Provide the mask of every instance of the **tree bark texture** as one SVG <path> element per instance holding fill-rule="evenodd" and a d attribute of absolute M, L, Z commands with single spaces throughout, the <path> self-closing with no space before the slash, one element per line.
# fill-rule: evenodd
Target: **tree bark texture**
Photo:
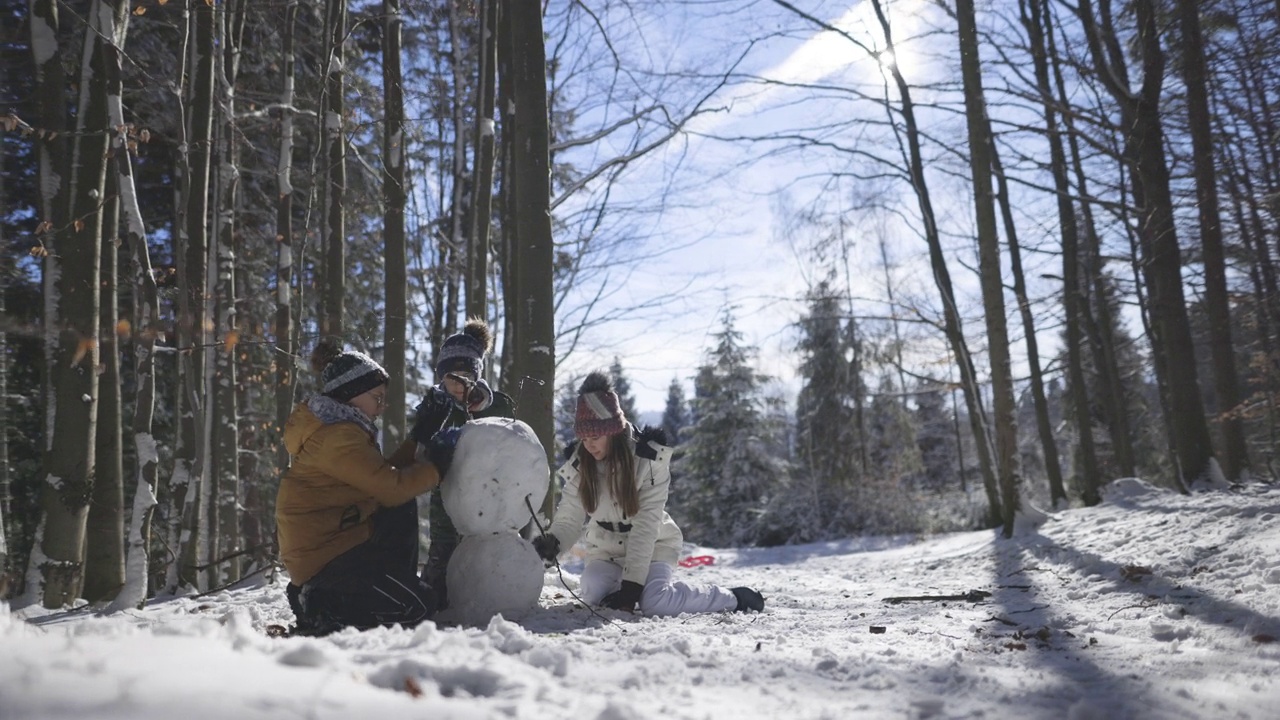
<path fill-rule="evenodd" d="M 479 76 L 476 94 L 476 112 L 472 200 L 469 206 L 468 265 L 465 310 L 467 317 L 488 317 L 487 288 L 495 154 L 496 126 L 495 120 L 497 24 L 498 0 L 480 0 L 480 36 Z"/>
<path fill-rule="evenodd" d="M 1091 0 L 1081 0 L 1077 12 L 1086 26 L 1089 48 L 1097 73 L 1118 103 L 1125 135 L 1125 156 L 1132 169 L 1133 200 L 1139 211 L 1139 230 L 1143 273 L 1149 293 L 1152 349 L 1168 406 L 1165 419 L 1168 424 L 1178 468 L 1178 481 L 1183 484 L 1210 479 L 1216 467 L 1195 363 L 1185 360 L 1195 356 L 1181 276 L 1182 264 L 1174 220 L 1169 171 L 1164 152 L 1164 133 L 1159 104 L 1166 62 L 1160 43 L 1156 8 L 1152 0 L 1135 0 L 1134 7 L 1142 72 L 1141 85 L 1135 89 L 1119 80 L 1127 76 L 1117 70 L 1116 60 L 1122 56 L 1112 28 L 1096 23 Z M 1110 0 L 1099 0 L 1103 18 L 1110 18 Z"/>
<path fill-rule="evenodd" d="M 1084 336 L 1081 329 L 1081 301 L 1079 249 L 1079 231 L 1072 199 L 1065 152 L 1057 118 L 1057 107 L 1049 75 L 1048 53 L 1045 38 L 1053 32 L 1046 0 L 1024 0 L 1020 4 L 1032 54 L 1037 87 L 1040 93 L 1046 134 L 1050 152 L 1050 169 L 1053 176 L 1061 238 L 1063 270 L 1063 303 L 1065 318 L 1067 381 L 1071 395 L 1070 405 L 1077 432 L 1080 461 L 1076 476 L 1086 504 L 1091 506 L 1099 503 L 1098 484 L 1099 472 L 1089 409 L 1088 388 L 1085 379 L 1083 360 Z M 1056 506 L 1060 498 L 1051 488 L 1051 496 Z"/>
<path fill-rule="evenodd" d="M 328 56 L 325 70 L 323 131 L 327 157 L 327 188 L 323 213 L 325 217 L 323 240 L 325 256 L 325 279 L 322 302 L 324 306 L 320 330 L 322 335 L 342 337 L 344 332 L 346 257 L 345 219 L 344 208 L 346 186 L 345 89 L 344 70 L 345 56 L 344 48 L 347 32 L 347 0 L 327 0 L 326 24 L 328 32 Z"/>
<path fill-rule="evenodd" d="M 1186 92 L 1187 113 L 1193 150 L 1192 162 L 1196 188 L 1198 220 L 1205 276 L 1205 303 L 1209 322 L 1210 348 L 1218 406 L 1217 420 L 1220 432 L 1223 470 L 1228 480 L 1236 481 L 1247 469 L 1249 465 L 1239 405 L 1241 401 L 1236 365 L 1219 204 L 1206 73 L 1205 51 L 1199 14 L 1199 3 L 1194 0 L 1177 0 L 1177 11 L 1181 33 L 1181 62 Z"/>
<path fill-rule="evenodd" d="M 1021 486 L 1017 440 L 1016 401 L 1014 392 L 1007 320 L 1003 294 L 1004 287 L 992 184 L 993 151 L 981 77 L 976 19 L 972 0 L 956 0 L 956 7 L 976 220 L 981 285 L 990 359 L 994 416 L 993 420 L 997 471 L 1002 503 L 1003 533 L 1005 537 L 1012 537 L 1016 515 L 1022 511 Z"/>
<path fill-rule="evenodd" d="M 402 86 L 402 17 L 400 0 L 383 0 L 383 87 L 386 118 L 384 127 L 383 146 L 384 174 L 383 178 L 385 278 L 385 307 L 383 364 L 390 377 L 383 423 L 384 447 L 397 448 L 406 436 L 406 377 L 408 290 L 407 272 L 407 243 L 405 227 L 406 185 L 406 135 L 404 90 Z"/>
<path fill-rule="evenodd" d="M 555 353 L 553 285 L 553 246 L 550 218 L 549 126 L 541 6 L 535 3 L 513 3 L 507 8 L 511 11 L 512 83 L 515 111 L 513 133 L 512 180 L 514 184 L 515 240 L 518 257 L 517 343 L 514 347 L 516 382 L 520 384 L 517 416 L 530 425 L 549 454 L 554 452 L 554 409 Z M 544 500 L 544 515 L 552 515 Z M 546 498 L 553 500 L 554 493 L 550 487 Z"/>
<path fill-rule="evenodd" d="M 1001 524 L 1004 514 L 993 456 L 988 424 L 974 365 L 965 339 L 949 272 L 942 249 L 940 235 L 925 175 L 923 155 L 910 88 L 898 65 L 889 66 L 900 100 L 900 112 L 907 142 L 907 157 L 908 169 L 921 214 L 933 277 L 943 304 L 944 333 L 953 352 L 958 369 L 989 507 L 988 521 L 993 525 Z M 873 0 L 872 5 L 886 41 L 886 51 L 893 52 L 892 28 L 879 0 Z"/>

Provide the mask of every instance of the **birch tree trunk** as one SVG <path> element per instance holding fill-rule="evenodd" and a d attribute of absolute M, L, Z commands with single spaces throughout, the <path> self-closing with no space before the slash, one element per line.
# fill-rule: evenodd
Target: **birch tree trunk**
<path fill-rule="evenodd" d="M 97 38 L 112 35 L 111 15 L 95 0 L 89 10 L 78 86 L 77 125 L 68 166 L 62 171 L 69 174 L 67 196 L 69 225 L 55 229 L 57 241 L 54 315 L 45 322 L 58 333 L 52 379 L 53 400 L 52 441 L 45 461 L 46 479 L 40 495 L 44 517 L 40 553 L 32 552 L 33 563 L 39 561 L 43 584 L 42 597 L 45 608 L 61 608 L 79 597 L 84 585 L 84 552 L 87 512 L 95 471 L 95 439 L 98 403 L 99 325 L 99 279 L 103 197 L 105 190 L 106 131 L 105 85 L 98 80 L 102 70 Z"/>
<path fill-rule="evenodd" d="M 128 532 L 124 584 L 109 608 L 110 612 L 142 607 L 147 597 L 152 514 L 156 504 L 158 453 L 152 431 L 155 391 L 154 358 L 156 340 L 159 335 L 159 297 L 132 170 L 131 157 L 137 138 L 125 121 L 121 96 L 122 86 L 121 50 L 124 40 L 123 29 L 117 41 L 106 46 L 105 68 L 108 80 L 108 120 L 113 132 L 113 161 L 123 219 L 124 239 L 132 252 L 135 299 L 132 337 L 136 388 L 133 433 L 136 469 L 134 474 L 135 484 Z"/>
<path fill-rule="evenodd" d="M 403 19 L 399 0 L 384 0 L 383 92 L 386 116 L 383 141 L 384 171 L 383 183 L 385 260 L 385 314 L 383 364 L 389 375 L 386 409 L 383 426 L 383 447 L 397 449 L 406 435 L 406 345 L 407 323 L 407 245 L 405 229 L 406 181 L 406 146 L 404 98 L 401 63 L 401 43 Z"/>
<path fill-rule="evenodd" d="M 104 171 L 109 192 L 102 253 L 102 283 L 101 336 L 103 347 L 95 486 L 92 506 L 89 517 L 87 560 L 89 564 L 84 596 L 91 601 L 113 599 L 125 583 L 125 562 L 124 485 L 121 377 L 121 340 L 128 326 L 120 324 L 119 281 L 120 214 L 122 207 L 120 179 L 109 162 Z M 98 50 L 102 65 L 101 80 L 106 101 L 107 128 L 116 128 L 113 109 L 121 106 L 120 57 L 128 29 L 129 3 L 123 0 L 104 0 L 101 11 L 109 16 L 113 32 L 100 36 Z M 120 151 L 111 147 L 110 134 L 105 139 L 109 158 Z"/>
<path fill-rule="evenodd" d="M 519 392 L 518 417 L 530 426 L 549 453 L 554 447 L 554 381 L 555 361 L 553 283 L 553 246 L 550 219 L 549 127 L 541 7 L 539 3 L 513 3 L 507 6 L 511 13 L 512 79 L 514 106 L 512 177 L 514 184 L 516 253 L 520 256 L 517 271 L 519 294 L 514 369 L 517 382 L 525 384 Z M 552 514 L 547 504 L 554 499 L 554 487 L 550 487 L 543 510 L 548 517 Z"/>
<path fill-rule="evenodd" d="M 280 437 L 291 410 L 294 398 L 296 365 L 294 359 L 292 302 L 293 264 L 293 229 L 292 220 L 294 187 L 292 181 L 294 142 L 295 31 L 299 0 L 289 0 L 285 9 L 282 52 L 283 80 L 280 103 L 280 119 L 281 127 L 277 175 L 277 236 L 276 319 L 275 325 L 276 359 L 276 434 Z M 289 454 L 282 441 L 278 443 L 277 466 L 282 472 L 288 466 Z"/>
<path fill-rule="evenodd" d="M 344 208 L 346 178 L 344 121 L 345 117 L 344 46 L 346 37 L 347 11 L 346 0 L 327 0 L 326 22 L 328 53 L 324 84 L 324 113 L 323 128 L 327 159 L 327 190 L 325 194 L 323 245 L 325 254 L 325 279 L 322 303 L 324 309 L 320 326 L 320 334 L 342 337 L 344 330 L 345 286 L 345 231 Z"/>
<path fill-rule="evenodd" d="M 122 424 L 120 345 L 116 324 L 120 317 L 118 300 L 119 192 L 116 174 L 108 172 L 106 179 L 101 266 L 100 301 L 101 350 L 95 472 L 92 494 L 87 520 L 85 585 L 82 597 L 91 602 L 114 598 L 124 583 L 124 550 Z M 103 92 L 109 97 L 108 72 L 105 63 L 99 80 L 105 85 Z M 105 53 L 108 42 L 103 40 L 101 52 Z"/>

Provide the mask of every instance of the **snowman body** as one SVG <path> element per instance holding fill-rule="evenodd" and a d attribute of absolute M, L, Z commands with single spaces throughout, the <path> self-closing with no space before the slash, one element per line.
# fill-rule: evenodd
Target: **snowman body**
<path fill-rule="evenodd" d="M 525 422 L 506 418 L 482 418 L 463 425 L 448 472 L 441 486 L 443 504 L 461 538 L 446 570 L 450 606 L 440 617 L 473 626 L 483 626 L 498 613 L 508 617 L 524 613 L 537 606 L 543 583 L 543 565 L 532 545 L 521 537 L 518 531 L 532 519 L 531 511 L 540 508 L 548 488 L 549 468 L 545 450 L 530 427 Z"/>

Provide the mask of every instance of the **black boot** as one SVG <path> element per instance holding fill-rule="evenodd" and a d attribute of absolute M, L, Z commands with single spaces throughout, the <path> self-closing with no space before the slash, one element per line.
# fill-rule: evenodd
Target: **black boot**
<path fill-rule="evenodd" d="M 737 605 L 734 611 L 741 612 L 753 611 L 756 612 L 762 612 L 764 605 L 764 598 L 760 593 L 753 589 L 746 587 L 735 587 L 730 589 L 737 599 Z"/>

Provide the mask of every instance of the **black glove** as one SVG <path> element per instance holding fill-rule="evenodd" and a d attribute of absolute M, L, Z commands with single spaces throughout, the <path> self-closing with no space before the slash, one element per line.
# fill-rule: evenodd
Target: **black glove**
<path fill-rule="evenodd" d="M 437 387 L 432 387 L 416 408 L 414 424 L 410 431 L 409 436 L 419 444 L 428 447 L 432 438 L 440 431 L 447 419 L 453 405 L 452 400 L 445 391 Z"/>
<path fill-rule="evenodd" d="M 551 562 L 555 561 L 559 553 L 560 547 L 560 542 L 557 536 L 548 533 L 537 536 L 531 541 L 538 554 L 544 561 Z"/>
<path fill-rule="evenodd" d="M 451 465 L 454 453 L 461 431 L 461 427 L 454 427 L 441 430 L 432 437 L 428 446 L 427 454 L 429 461 L 437 468 L 442 481 L 447 474 Z"/>
<path fill-rule="evenodd" d="M 635 582 L 623 580 L 620 589 L 604 597 L 600 603 L 604 606 L 612 609 L 633 612 L 641 597 L 643 586 Z"/>

